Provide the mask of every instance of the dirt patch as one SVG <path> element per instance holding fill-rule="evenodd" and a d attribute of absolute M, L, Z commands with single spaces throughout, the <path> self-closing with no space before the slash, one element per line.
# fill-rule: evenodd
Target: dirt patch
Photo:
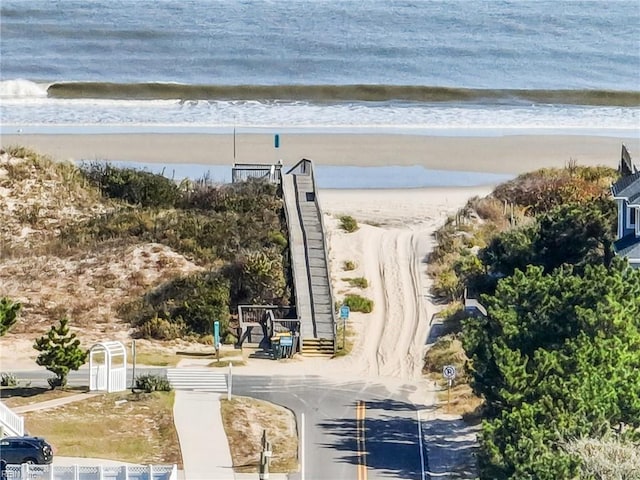
<path fill-rule="evenodd" d="M 221 407 L 224 426 L 228 439 L 233 461 L 234 471 L 241 473 L 249 473 L 258 471 L 263 433 L 266 429 L 267 438 L 272 444 L 273 454 L 270 465 L 270 472 L 289 472 L 298 470 L 298 447 L 296 423 L 292 412 L 282 407 L 266 402 L 244 397 L 236 397 L 229 401 L 221 399 Z"/>

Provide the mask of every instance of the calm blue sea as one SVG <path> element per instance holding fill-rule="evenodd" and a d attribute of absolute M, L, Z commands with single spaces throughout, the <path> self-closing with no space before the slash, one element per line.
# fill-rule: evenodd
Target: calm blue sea
<path fill-rule="evenodd" d="M 511 1 L 281 0 L 1 0 L 0 5 L 0 115 L 2 132 L 94 132 L 151 131 L 228 133 L 233 127 L 247 131 L 391 131 L 451 135 L 464 134 L 493 135 L 534 131 L 635 137 L 640 135 L 640 4 L 639 0 L 591 1 Z"/>

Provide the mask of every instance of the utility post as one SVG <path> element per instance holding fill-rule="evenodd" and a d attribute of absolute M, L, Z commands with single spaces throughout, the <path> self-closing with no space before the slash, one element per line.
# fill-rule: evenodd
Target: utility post
<path fill-rule="evenodd" d="M 447 379 L 448 383 L 447 407 L 447 412 L 450 413 L 450 393 L 452 384 L 454 379 L 456 375 L 456 370 L 455 366 L 451 365 L 445 365 L 443 368 L 443 376 Z"/>
<path fill-rule="evenodd" d="M 259 475 L 259 480 L 269 480 L 269 470 L 270 460 L 272 456 L 271 442 L 268 441 L 267 438 L 266 430 L 263 430 L 262 443 L 262 448 L 260 460 Z"/>
<path fill-rule="evenodd" d="M 132 349 L 132 373 L 131 392 L 135 394 L 135 388 L 136 382 L 135 384 L 136 370 L 136 343 L 135 338 L 132 342 L 131 351 Z M 126 364 L 125 367 L 126 369 Z"/>

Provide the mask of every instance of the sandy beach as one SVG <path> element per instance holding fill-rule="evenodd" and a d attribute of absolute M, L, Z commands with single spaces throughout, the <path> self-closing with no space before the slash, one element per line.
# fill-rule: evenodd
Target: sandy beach
<path fill-rule="evenodd" d="M 241 163 L 269 163 L 282 159 L 285 165 L 291 165 L 303 158 L 310 158 L 318 165 L 345 166 L 421 166 L 432 169 L 477 172 L 517 174 L 543 167 L 562 166 L 572 159 L 583 165 L 601 165 L 616 166 L 620 156 L 621 143 L 626 143 L 632 155 L 640 156 L 640 138 L 628 139 L 598 136 L 536 135 L 510 135 L 491 137 L 400 135 L 390 134 L 280 134 L 280 147 L 275 150 L 273 134 L 242 134 L 235 137 L 235 161 Z M 230 134 L 81 134 L 32 135 L 23 133 L 18 135 L 3 135 L 0 141 L 3 147 L 18 145 L 32 148 L 60 160 L 106 160 L 148 163 L 177 163 L 211 165 L 231 165 L 234 161 L 234 137 Z"/>

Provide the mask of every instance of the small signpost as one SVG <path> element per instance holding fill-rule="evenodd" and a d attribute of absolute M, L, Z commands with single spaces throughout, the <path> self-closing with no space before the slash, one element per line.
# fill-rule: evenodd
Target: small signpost
<path fill-rule="evenodd" d="M 219 321 L 214 321 L 213 328 L 214 345 L 216 353 L 217 360 L 219 363 L 220 336 L 220 325 Z"/>
<path fill-rule="evenodd" d="M 342 305 L 340 308 L 340 317 L 343 321 L 343 347 L 342 345 L 343 350 L 345 349 L 346 345 L 346 321 L 349 317 L 350 313 L 350 307 L 347 305 Z"/>
<path fill-rule="evenodd" d="M 453 381 L 456 375 L 456 370 L 455 366 L 451 365 L 445 365 L 443 368 L 443 375 L 448 381 L 448 387 L 447 406 L 447 410 L 450 411 L 450 392 Z"/>

